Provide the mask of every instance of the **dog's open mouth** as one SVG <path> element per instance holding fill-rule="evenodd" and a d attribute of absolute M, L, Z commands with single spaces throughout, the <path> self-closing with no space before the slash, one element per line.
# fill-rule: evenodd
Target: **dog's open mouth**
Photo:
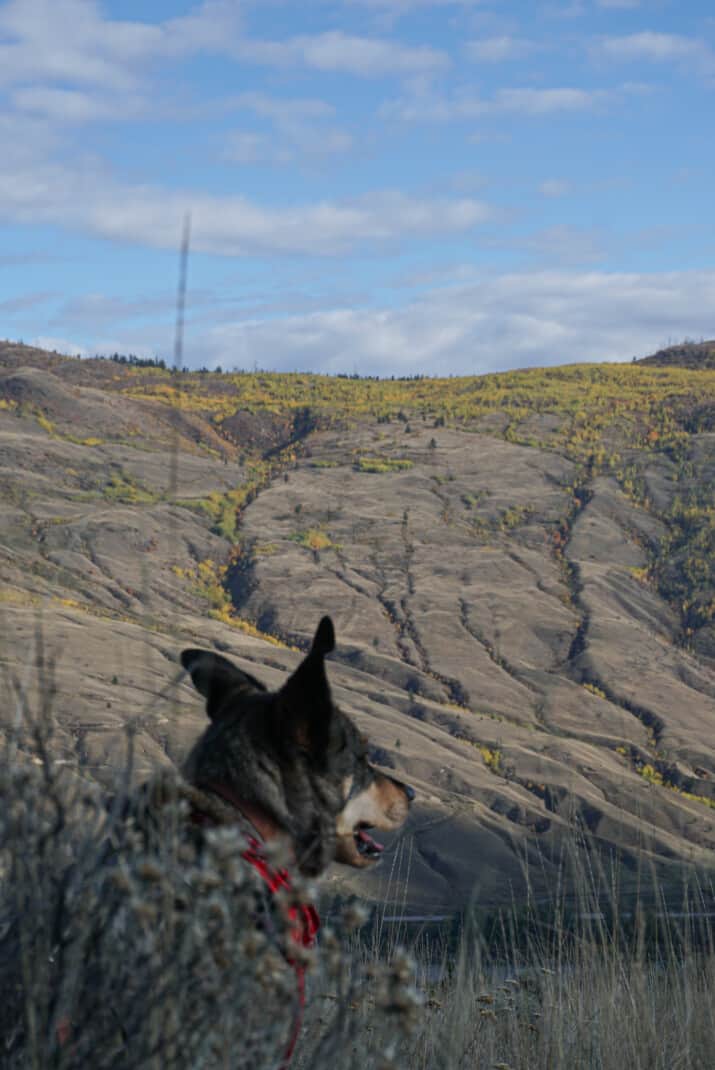
<path fill-rule="evenodd" d="M 354 831 L 353 836 L 357 850 L 361 856 L 372 859 L 378 857 L 384 851 L 384 845 L 377 842 L 369 835 L 368 830 L 371 826 L 361 822 Z"/>

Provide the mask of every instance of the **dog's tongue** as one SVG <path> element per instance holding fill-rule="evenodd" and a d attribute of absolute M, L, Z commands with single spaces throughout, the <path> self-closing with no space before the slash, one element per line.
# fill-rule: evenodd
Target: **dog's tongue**
<path fill-rule="evenodd" d="M 357 832 L 357 838 L 369 848 L 374 851 L 381 852 L 384 850 L 384 845 L 377 842 L 363 829 L 359 829 Z"/>

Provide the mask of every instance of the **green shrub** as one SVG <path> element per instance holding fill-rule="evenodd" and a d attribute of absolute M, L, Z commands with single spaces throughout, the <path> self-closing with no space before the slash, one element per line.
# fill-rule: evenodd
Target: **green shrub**
<path fill-rule="evenodd" d="M 405 458 L 395 458 L 395 459 L 376 457 L 363 456 L 358 458 L 356 465 L 356 469 L 361 472 L 374 473 L 386 473 L 405 470 L 413 467 L 413 461 Z"/>

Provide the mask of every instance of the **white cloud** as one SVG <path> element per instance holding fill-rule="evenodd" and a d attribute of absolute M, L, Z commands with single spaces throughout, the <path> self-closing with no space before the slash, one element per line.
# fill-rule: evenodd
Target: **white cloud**
<path fill-rule="evenodd" d="M 693 37 L 649 31 L 644 31 L 628 35 L 605 37 L 596 45 L 596 52 L 611 59 L 629 62 L 640 60 L 645 61 L 684 64 L 695 68 L 700 74 L 715 75 L 715 51 L 706 41 Z"/>
<path fill-rule="evenodd" d="M 531 88 L 506 88 L 497 91 L 491 99 L 484 99 L 470 91 L 457 92 L 450 96 L 441 95 L 429 87 L 383 103 L 380 112 L 383 118 L 409 122 L 443 122 L 476 119 L 491 114 L 514 114 L 532 116 L 585 111 L 600 107 L 616 99 L 619 93 L 631 91 L 633 87 L 623 86 L 619 92 L 599 89 L 589 90 L 567 87 L 535 89 Z"/>
<path fill-rule="evenodd" d="M 53 299 L 55 295 L 50 292 L 27 293 L 13 298 L 8 298 L 0 301 L 0 312 L 9 316 L 20 314 L 30 309 L 35 310 L 37 306 L 42 305 Z"/>
<path fill-rule="evenodd" d="M 612 234 L 597 227 L 560 223 L 517 234 L 505 234 L 493 229 L 480 237 L 480 247 L 485 250 L 511 251 L 521 264 L 528 264 L 531 270 L 550 270 L 567 266 L 579 268 L 606 260 L 616 243 Z M 407 276 L 414 286 L 432 285 L 440 281 L 443 286 L 478 279 L 479 273 L 475 265 L 461 263 L 447 268 L 441 267 L 426 273 L 412 273 Z M 411 285 L 409 281 L 402 279 L 399 286 Z M 631 244 L 637 240 L 634 235 Z"/>
<path fill-rule="evenodd" d="M 449 66 L 449 58 L 443 51 L 427 46 L 410 47 L 389 40 L 345 34 L 341 31 L 328 31 L 314 35 L 303 35 L 280 41 L 243 40 L 238 49 L 239 56 L 254 62 L 279 67 L 302 66 L 325 72 L 336 72 L 364 77 L 401 76 L 441 71 Z"/>
<path fill-rule="evenodd" d="M 39 250 L 32 251 L 28 250 L 28 252 L 0 253 L 0 267 L 5 266 L 11 266 L 16 267 L 33 264 L 47 263 L 58 259 L 57 254 Z"/>
<path fill-rule="evenodd" d="M 44 335 L 40 335 L 31 339 L 28 344 L 36 347 L 45 350 L 71 356 L 88 356 L 90 351 L 83 346 L 70 341 L 65 338 Z"/>
<path fill-rule="evenodd" d="M 226 109 L 249 111 L 256 116 L 266 120 L 271 126 L 270 132 L 235 130 L 228 134 L 224 149 L 224 157 L 235 162 L 250 163 L 265 161 L 282 164 L 295 160 L 304 161 L 345 153 L 353 147 L 354 142 L 351 133 L 323 121 L 334 114 L 334 108 L 326 102 L 318 99 L 284 98 L 272 97 L 263 93 L 252 92 L 241 94 L 225 102 Z"/>
<path fill-rule="evenodd" d="M 232 256 L 271 252 L 329 255 L 371 243 L 437 234 L 465 232 L 492 217 L 488 206 L 471 198 L 417 198 L 395 191 L 382 191 L 345 201 L 326 201 L 280 208 L 266 208 L 243 197 L 166 190 L 155 186 L 122 184 L 90 161 L 74 168 L 42 160 L 20 154 L 14 161 L 11 155 L 0 173 L 0 215 L 6 222 L 60 225 L 107 238 L 160 248 L 176 248 L 185 212 L 191 212 L 193 221 L 193 247 L 199 251 Z"/>
<path fill-rule="evenodd" d="M 539 192 L 544 196 L 556 198 L 568 195 L 572 190 L 571 184 L 568 181 L 560 179 L 548 179 L 540 183 L 538 187 Z"/>
<path fill-rule="evenodd" d="M 470 41 L 466 44 L 466 50 L 469 57 L 475 61 L 492 63 L 509 61 L 522 58 L 534 52 L 538 47 L 534 42 L 509 35 L 502 35 Z"/>
<path fill-rule="evenodd" d="M 0 85 L 17 86 L 11 101 L 15 109 L 60 123 L 132 119 L 162 110 L 148 90 L 149 73 L 156 61 L 208 52 L 222 54 L 239 63 L 249 62 L 280 67 L 298 66 L 318 71 L 369 77 L 431 75 L 450 66 L 447 54 L 430 46 L 409 46 L 395 40 L 346 34 L 337 30 L 279 40 L 253 40 L 243 35 L 237 0 L 205 0 L 186 15 L 155 23 L 107 18 L 97 0 L 10 0 L 0 7 Z M 296 107 L 283 103 L 282 121 L 284 128 L 292 116 L 293 129 L 287 133 L 293 149 L 278 158 L 286 160 L 302 148 L 311 156 L 343 152 L 352 145 L 350 136 L 333 128 L 321 142 L 305 124 L 318 113 L 298 115 Z M 232 154 L 238 159 L 272 157 L 272 148 L 263 142 L 237 139 Z M 259 109 L 259 94 L 254 94 L 254 109 Z"/>
<path fill-rule="evenodd" d="M 124 89 L 135 84 L 135 77 L 127 68 L 125 60 L 118 57 L 116 48 L 108 48 L 106 29 L 107 24 L 99 15 L 97 6 L 89 0 L 10 0 L 0 11 L 0 84 L 27 83 L 42 79 L 65 80 L 74 84 L 98 84 L 108 88 Z"/>
<path fill-rule="evenodd" d="M 570 112 L 588 110 L 607 102 L 611 95 L 607 90 L 585 90 L 578 88 L 549 88 L 543 89 L 525 88 L 501 89 L 496 95 L 494 105 L 496 110 L 532 115 L 542 115 L 557 112 Z"/>
<path fill-rule="evenodd" d="M 481 171 L 469 168 L 462 168 L 454 171 L 449 177 L 448 182 L 449 188 L 459 191 L 463 193 L 483 190 L 489 183 L 488 177 Z"/>
<path fill-rule="evenodd" d="M 310 163 L 325 157 L 341 155 L 351 150 L 355 142 L 350 134 L 337 128 L 316 127 L 304 124 L 292 124 L 279 127 L 280 142 L 274 133 L 257 133 L 249 131 L 233 131 L 227 135 L 222 158 L 235 163 L 259 163 L 264 162 L 281 165 L 296 161 L 300 163 Z"/>
<path fill-rule="evenodd" d="M 549 16 L 555 18 L 573 19 L 583 17 L 588 13 L 588 9 L 583 0 L 571 0 L 571 2 L 564 5 L 549 5 L 544 9 L 544 13 Z"/>
<path fill-rule="evenodd" d="M 362 6 L 392 10 L 406 13 L 412 10 L 443 7 L 464 7 L 469 8 L 479 6 L 485 0 L 345 0 L 348 5 Z"/>
<path fill-rule="evenodd" d="M 87 293 L 80 296 L 71 298 L 62 305 L 49 322 L 52 327 L 58 326 L 71 329 L 94 327 L 159 316 L 171 320 L 174 314 L 175 295 L 169 292 L 152 297 L 143 297 L 132 300 L 121 297 L 112 297 L 99 293 Z M 192 292 L 192 307 L 203 303 L 203 295 L 199 292 Z"/>
<path fill-rule="evenodd" d="M 280 370 L 304 369 L 351 372 L 356 367 L 362 374 L 468 374 L 521 366 L 595 360 L 624 360 L 653 351 L 669 337 L 715 335 L 715 272 L 689 272 L 648 275 L 639 274 L 569 273 L 557 271 L 485 276 L 476 283 L 421 296 L 419 302 L 394 310 L 341 309 L 283 319 L 221 325 L 194 339 L 202 360 L 214 365 L 270 368 Z"/>
<path fill-rule="evenodd" d="M 224 52 L 234 45 L 239 35 L 238 5 L 232 0 L 206 0 L 187 15 L 157 23 L 107 19 L 96 0 L 9 0 L 0 10 L 0 84 L 26 84 L 44 80 L 99 86 L 106 90 L 122 90 L 136 88 L 143 65 L 152 57 L 189 55 L 206 50 Z"/>
<path fill-rule="evenodd" d="M 124 121 L 140 117 L 145 111 L 146 105 L 139 95 L 124 93 L 117 93 L 112 96 L 67 89 L 34 87 L 17 89 L 11 95 L 11 104 L 18 111 L 42 116 L 55 122 L 71 122 L 75 123 L 105 120 L 120 120 Z"/>
<path fill-rule="evenodd" d="M 567 224 L 559 224 L 544 228 L 512 242 L 515 248 L 526 250 L 537 263 L 557 264 L 563 266 L 579 266 L 605 260 L 606 254 L 603 243 L 603 236 L 594 228 L 580 227 Z"/>
<path fill-rule="evenodd" d="M 670 338 L 715 336 L 715 272 L 702 271 L 643 274 L 556 270 L 527 271 L 496 275 L 479 273 L 470 265 L 463 265 L 444 278 L 427 276 L 421 283 L 434 286 L 400 308 L 338 307 L 286 315 L 254 313 L 251 319 L 218 321 L 212 311 L 203 324 L 192 319 L 190 294 L 186 346 L 187 365 L 299 370 L 387 375 L 428 374 L 474 374 L 517 367 L 587 361 L 627 360 L 653 352 Z M 164 322 L 138 326 L 112 317 L 111 334 L 95 333 L 91 314 L 84 329 L 80 325 L 81 305 L 73 309 L 78 318 L 67 327 L 57 324 L 65 338 L 81 338 L 81 344 L 56 338 L 40 338 L 33 342 L 68 352 L 134 352 L 141 355 L 170 355 L 171 325 Z M 105 300 L 106 308 L 126 309 L 130 318 L 136 303 Z M 96 297 L 87 312 L 101 310 L 102 302 Z"/>
<path fill-rule="evenodd" d="M 239 0 L 205 0 L 188 14 L 165 21 L 162 25 L 164 39 L 163 48 L 169 54 L 190 54 L 200 51 L 220 52 L 231 48 L 232 44 L 239 38 L 241 30 L 241 5 Z"/>
<path fill-rule="evenodd" d="M 457 91 L 449 97 L 430 87 L 418 88 L 400 97 L 384 101 L 380 107 L 380 118 L 405 122 L 446 122 L 477 118 L 483 116 L 489 108 L 489 103 L 472 91 Z"/>
<path fill-rule="evenodd" d="M 228 161 L 241 164 L 253 164 L 266 161 L 270 161 L 279 163 L 288 162 L 289 156 L 286 151 L 277 147 L 270 135 L 249 131 L 236 130 L 228 134 L 226 138 L 222 155 Z"/>
<path fill-rule="evenodd" d="M 641 6 L 641 0 L 597 0 L 597 6 L 606 9 L 615 9 L 632 10 Z"/>
<path fill-rule="evenodd" d="M 646 31 L 628 35 L 603 38 L 600 47 L 607 54 L 620 59 L 635 59 L 666 60 L 687 58 L 702 51 L 704 43 L 695 39 L 677 35 Z"/>
<path fill-rule="evenodd" d="M 342 0 L 349 7 L 354 6 L 371 9 L 379 15 L 392 22 L 402 17 L 410 15 L 414 12 L 433 9 L 452 9 L 456 11 L 471 11 L 483 4 L 485 0 Z"/>
<path fill-rule="evenodd" d="M 274 97 L 264 93 L 255 91 L 242 93 L 227 99 L 224 106 L 228 109 L 248 110 L 259 116 L 268 118 L 275 121 L 315 119 L 320 119 L 333 116 L 335 112 L 335 107 L 323 100 L 314 98 Z"/>

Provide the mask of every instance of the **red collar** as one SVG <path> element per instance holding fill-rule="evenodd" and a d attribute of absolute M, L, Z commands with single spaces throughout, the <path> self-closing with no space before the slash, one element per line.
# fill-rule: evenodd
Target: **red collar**
<path fill-rule="evenodd" d="M 252 802 L 242 798 L 229 786 L 219 782 L 211 781 L 201 785 L 199 790 L 208 791 L 217 796 L 240 814 L 254 830 L 259 841 L 263 842 L 272 837 L 281 833 L 281 828 L 264 810 Z"/>

